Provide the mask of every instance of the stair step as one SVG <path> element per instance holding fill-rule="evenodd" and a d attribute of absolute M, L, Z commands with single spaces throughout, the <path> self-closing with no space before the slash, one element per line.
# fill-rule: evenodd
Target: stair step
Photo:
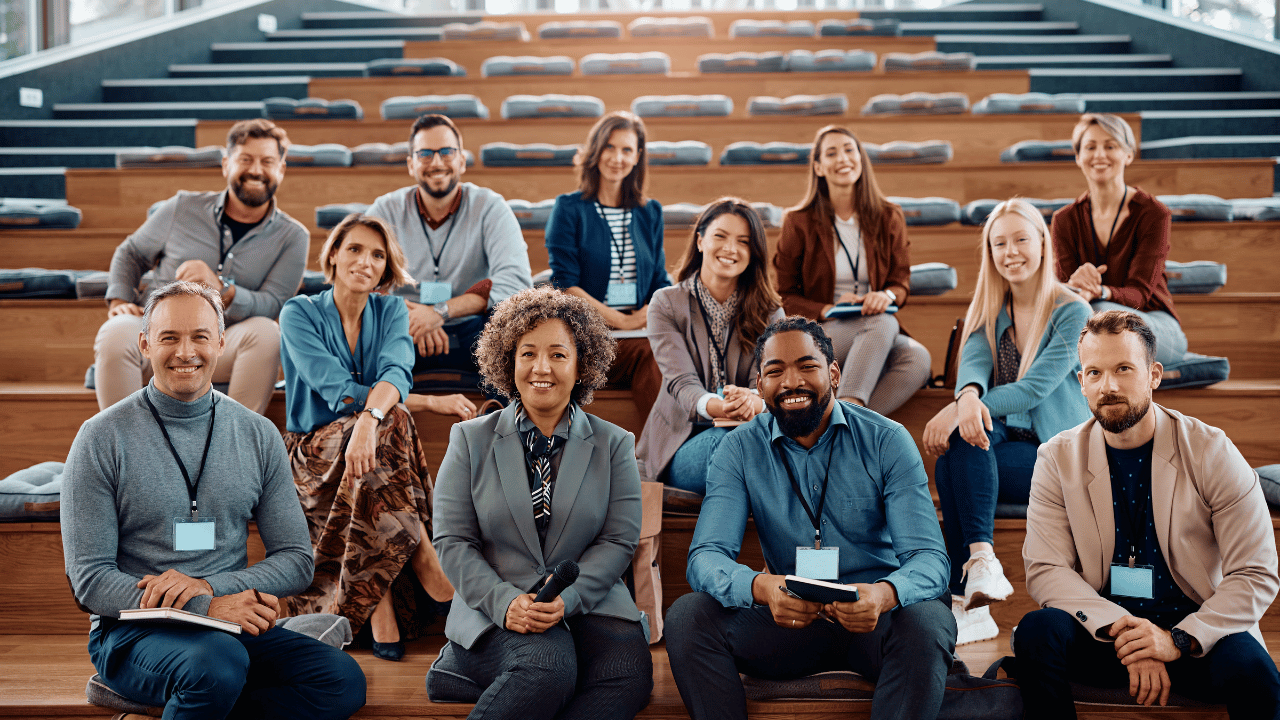
<path fill-rule="evenodd" d="M 1142 141 L 1140 154 L 1143 159 L 1204 158 L 1251 158 L 1280 156 L 1280 135 L 1244 135 L 1240 136 L 1192 136 L 1149 141 Z"/>
<path fill-rule="evenodd" d="M 903 21 L 918 22 L 1032 22 L 1041 20 L 1044 7 L 1041 3 L 964 3 L 934 8 L 881 10 L 883 9 L 864 9 L 859 12 L 859 17 L 873 19 L 896 18 Z"/>
<path fill-rule="evenodd" d="M 236 102 L 259 101 L 271 97 L 287 97 L 298 99 L 307 98 L 310 78 L 304 75 L 267 77 L 216 77 L 102 80 L 103 102 L 108 103 L 194 102 Z"/>
<path fill-rule="evenodd" d="M 36 147 L 32 148 L 8 147 L 0 149 L 0 167 L 21 168 L 40 168 L 54 166 L 73 168 L 115 168 L 117 153 L 137 148 L 131 147 Z"/>
<path fill-rule="evenodd" d="M 1089 111 L 1114 113 L 1159 110 L 1218 110 L 1241 109 L 1274 109 L 1280 105 L 1280 91 L 1242 91 L 1238 92 L 1092 92 L 1082 93 Z"/>
<path fill-rule="evenodd" d="M 1153 111 L 1141 112 L 1141 134 L 1143 142 L 1198 135 L 1270 135 L 1280 132 L 1280 109 L 1251 109 L 1253 110 Z"/>
<path fill-rule="evenodd" d="M 171 145 L 194 146 L 197 122 L 193 119 L 139 119 L 131 120 L 0 120 L 0 132 L 4 145 L 16 147 L 54 147 L 118 145 L 161 146 Z"/>
<path fill-rule="evenodd" d="M 444 40 L 441 28 L 415 27 L 387 27 L 377 28 L 364 28 L 289 29 L 266 33 L 267 41 L 319 41 L 386 40 L 397 40 L 423 42 L 436 42 Z"/>
<path fill-rule="evenodd" d="M 1019 22 L 922 22 L 906 21 L 899 24 L 903 35 L 927 36 L 950 35 L 1056 35 L 1077 34 L 1080 26 L 1075 22 L 1049 22 L 1045 21 Z"/>
<path fill-rule="evenodd" d="M 191 78 L 214 77 L 302 75 L 310 77 L 328 77 L 332 76 L 355 77 L 365 76 L 367 67 L 366 63 L 339 63 L 255 63 L 175 64 L 169 66 L 169 76 L 176 78 Z"/>
<path fill-rule="evenodd" d="M 61 199 L 66 197 L 65 167 L 23 167 L 19 168 L 0 168 L 0 197 Z"/>
<path fill-rule="evenodd" d="M 335 12 L 304 12 L 300 15 L 304 28 L 352 28 L 371 27 L 375 28 L 388 27 L 439 27 L 452 22 L 476 22 L 478 17 L 463 15 L 454 16 L 434 15 L 408 15 L 388 12 L 339 11 Z"/>
<path fill-rule="evenodd" d="M 269 42 L 215 43 L 211 45 L 211 60 L 216 63 L 294 62 L 364 62 L 385 58 L 404 58 L 404 41 L 394 40 L 368 40 L 364 41 L 330 42 Z"/>
<path fill-rule="evenodd" d="M 1029 70 L 1032 91 L 1050 93 L 1141 92 L 1152 87 L 1159 87 L 1169 92 L 1226 92 L 1239 90 L 1244 73 L 1238 68 L 1036 68 Z"/>
<path fill-rule="evenodd" d="M 161 102 L 139 103 L 83 103 L 53 104 L 52 109 L 54 116 L 62 119 L 81 118 L 87 119 L 112 118 L 192 118 L 202 120 L 241 120 L 264 116 L 264 107 L 261 101 L 251 102 L 236 101 L 232 102 Z"/>
<path fill-rule="evenodd" d="M 1069 55 L 1035 55 L 981 56 L 976 58 L 978 70 L 998 70 L 1044 68 L 1111 68 L 1168 67 L 1173 61 L 1172 55 L 1162 54 L 1124 54 L 1096 55 L 1073 54 Z"/>
<path fill-rule="evenodd" d="M 941 52 L 972 52 L 981 56 L 1012 55 L 1076 54 L 1123 54 L 1128 52 L 1131 40 L 1129 35 L 997 35 L 950 34 L 934 36 L 937 50 Z"/>

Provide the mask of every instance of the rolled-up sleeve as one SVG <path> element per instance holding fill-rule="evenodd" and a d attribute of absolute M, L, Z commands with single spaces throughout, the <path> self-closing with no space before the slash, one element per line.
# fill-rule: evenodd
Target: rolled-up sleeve
<path fill-rule="evenodd" d="M 300 370 L 299 379 L 322 399 L 333 413 L 340 415 L 351 414 L 363 408 L 371 387 L 354 382 L 351 373 L 324 343 L 321 328 L 322 320 L 306 298 L 300 297 L 287 303 L 280 313 L 281 349 Z M 407 337 L 407 320 L 405 330 Z"/>

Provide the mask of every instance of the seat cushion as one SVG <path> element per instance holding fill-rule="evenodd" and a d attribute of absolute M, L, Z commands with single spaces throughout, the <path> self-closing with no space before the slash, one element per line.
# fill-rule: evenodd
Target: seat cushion
<path fill-rule="evenodd" d="M 1273 464 L 1255 468 L 1259 476 L 1262 489 L 1268 505 L 1271 509 L 1280 509 L 1280 464 Z"/>
<path fill-rule="evenodd" d="M 794 21 L 740 19 L 732 21 L 729 31 L 729 38 L 746 37 L 813 37 L 815 33 L 815 25 L 810 21 L 802 20 Z"/>
<path fill-rule="evenodd" d="M 605 20 L 576 21 L 557 21 L 544 23 L 539 26 L 537 32 L 539 38 L 546 39 L 589 38 L 622 38 L 622 27 L 620 22 Z"/>
<path fill-rule="evenodd" d="M 777 228 L 781 227 L 784 210 L 780 207 L 766 202 L 752 202 L 751 206 L 757 213 L 766 228 Z"/>
<path fill-rule="evenodd" d="M 873 682 L 852 671 L 829 671 L 795 679 L 781 680 L 761 679 L 743 675 L 742 680 L 747 699 L 752 701 L 820 699 L 824 700 L 869 701 L 876 687 Z"/>
<path fill-rule="evenodd" d="M 738 73 L 783 72 L 785 68 L 785 58 L 782 52 L 773 51 L 765 52 L 712 53 L 700 55 L 697 60 L 698 71 L 702 73 Z"/>
<path fill-rule="evenodd" d="M 725 147 L 720 158 L 720 165 L 749 165 L 778 164 L 803 165 L 808 163 L 811 144 L 775 141 L 766 143 L 759 143 L 751 141 L 734 142 Z"/>
<path fill-rule="evenodd" d="M 1079 114 L 1085 112 L 1085 100 L 1081 95 L 1070 93 L 1050 94 L 1035 92 L 1019 94 L 997 93 L 986 96 L 973 106 L 972 112 L 976 114 L 1004 114 L 1049 113 Z"/>
<path fill-rule="evenodd" d="M 860 111 L 865 115 L 898 114 L 930 115 L 937 114 L 959 114 L 968 110 L 968 99 L 966 95 L 954 92 L 938 93 L 913 92 L 902 95 L 890 94 L 882 94 L 871 97 Z"/>
<path fill-rule="evenodd" d="M 956 201 L 946 198 L 936 197 L 913 198 L 892 196 L 887 199 L 901 207 L 907 225 L 911 226 L 932 225 L 943 225 L 958 221 L 960 216 L 960 206 Z"/>
<path fill-rule="evenodd" d="M 949 141 L 932 140 L 919 142 L 895 141 L 879 145 L 864 141 L 863 146 L 872 164 L 933 164 L 949 162 L 953 157 L 953 148 Z"/>
<path fill-rule="evenodd" d="M 351 165 L 358 166 L 405 165 L 410 147 L 407 140 L 392 144 L 384 143 L 364 143 L 351 149 Z"/>
<path fill-rule="evenodd" d="M 714 26 L 708 18 L 703 16 L 693 16 L 691 17 L 641 17 L 631 21 L 628 25 L 628 33 L 632 38 L 649 37 L 702 37 L 709 38 L 714 36 Z"/>
<path fill-rule="evenodd" d="M 868 36 L 901 36 L 900 22 L 897 18 L 874 19 L 824 19 L 819 22 L 817 28 L 818 35 L 822 37 Z"/>
<path fill-rule="evenodd" d="M 1268 198 L 1246 198 L 1230 200 L 1233 210 L 1233 220 L 1262 221 L 1273 221 L 1280 220 L 1280 197 L 1270 197 Z"/>
<path fill-rule="evenodd" d="M 1231 202 L 1213 195 L 1201 194 L 1187 194 L 1183 195 L 1164 195 L 1156 196 L 1158 200 L 1170 209 L 1173 221 L 1231 221 L 1233 217 L 1233 207 Z"/>
<path fill-rule="evenodd" d="M 712 149 L 710 145 L 700 141 L 689 140 L 680 142 L 660 141 L 652 141 L 647 143 L 646 150 L 648 165 L 708 165 L 712 157 Z"/>
<path fill-rule="evenodd" d="M 333 287 L 324 277 L 322 272 L 308 269 L 304 271 L 303 276 L 296 294 L 309 296 L 318 294 Z"/>
<path fill-rule="evenodd" d="M 1228 380 L 1230 371 L 1229 358 L 1208 356 L 1187 352 L 1181 360 L 1165 365 L 1160 387 L 1166 389 L 1201 387 Z"/>
<path fill-rule="evenodd" d="M 827 49 L 814 52 L 807 50 L 792 50 L 785 55 L 785 70 L 792 72 L 866 72 L 874 70 L 876 66 L 876 54 L 870 51 L 855 49 L 848 50 L 834 49 Z"/>
<path fill-rule="evenodd" d="M 317 145 L 305 145 L 293 144 L 288 147 L 286 158 L 287 163 L 292 166 L 341 167 L 351 166 L 353 162 L 352 151 L 345 146 L 335 143 L 326 143 Z"/>
<path fill-rule="evenodd" d="M 330 204 L 316 207 L 316 225 L 324 230 L 332 229 L 348 215 L 354 213 L 365 213 L 368 209 L 369 205 L 361 203 L 341 203 L 337 204 Z"/>
<path fill-rule="evenodd" d="M 0 198 L 0 230 L 11 228 L 18 229 L 38 228 L 59 229 L 76 229 L 80 223 L 82 215 L 80 210 L 59 200 L 30 199 L 20 198 Z"/>
<path fill-rule="evenodd" d="M 647 95 L 638 97 L 633 100 L 631 107 L 632 112 L 642 117 L 684 117 L 707 116 L 729 116 L 733 111 L 733 100 L 725 95 L 712 94 L 710 95 Z"/>
<path fill-rule="evenodd" d="M 116 153 L 116 167 L 120 169 L 162 167 L 183 168 L 221 167 L 224 152 L 222 146 L 207 146 L 199 148 L 193 148 L 178 146 L 166 146 L 162 147 L 140 147 Z"/>
<path fill-rule="evenodd" d="M 466 76 L 466 69 L 449 59 L 441 57 L 431 58 L 387 58 L 370 61 L 367 66 L 368 76 Z"/>
<path fill-rule="evenodd" d="M 89 704 L 114 710 L 119 712 L 137 714 L 153 717 L 161 717 L 163 713 L 163 707 L 152 707 L 132 701 L 117 693 L 106 685 L 96 672 L 88 681 L 86 687 L 86 698 Z"/>
<path fill-rule="evenodd" d="M 1165 274 L 1169 291 L 1174 294 L 1208 294 L 1220 289 L 1227 282 L 1227 269 L 1225 264 L 1212 261 L 1203 260 L 1188 262 L 1165 261 Z"/>
<path fill-rule="evenodd" d="M 314 613 L 295 616 L 281 619 L 277 622 L 277 626 L 309 637 L 336 648 L 344 647 L 352 642 L 353 637 L 349 620 L 345 617 L 337 615 L 324 613 Z"/>
<path fill-rule="evenodd" d="M 1003 149 L 1000 155 L 1000 162 L 1032 162 L 1055 161 L 1074 162 L 1075 154 L 1071 140 L 1025 140 Z"/>
<path fill-rule="evenodd" d="M 888 72 L 897 71 L 967 71 L 976 69 L 976 56 L 970 52 L 947 53 L 935 51 L 928 51 L 919 53 L 909 53 L 895 52 L 885 53 L 882 58 L 883 69 Z"/>
<path fill-rule="evenodd" d="M 0 480 L 0 521 L 58 520 L 60 496 L 63 478 L 64 462 L 43 462 L 34 466 L 20 470 Z"/>
<path fill-rule="evenodd" d="M 380 109 L 383 120 L 414 120 L 422 114 L 433 113 L 446 115 L 452 119 L 465 118 L 489 119 L 489 110 L 477 96 L 469 94 L 446 95 L 397 96 L 390 98 L 382 103 Z"/>
<path fill-rule="evenodd" d="M 75 283 L 78 276 L 86 274 L 92 271 L 51 270 L 34 268 L 24 269 L 0 269 L 0 299 L 76 299 Z"/>
<path fill-rule="evenodd" d="M 544 230 L 555 203 L 555 198 L 534 202 L 518 199 L 507 200 L 508 205 L 512 211 L 522 229 L 531 230 Z"/>
<path fill-rule="evenodd" d="M 973 201 L 963 206 L 960 220 L 961 224 L 979 226 L 985 224 L 988 216 L 1001 201 L 994 199 L 982 199 Z M 1061 198 L 1048 200 L 1033 198 L 1022 198 L 1038 209 L 1045 218 L 1046 223 L 1050 222 L 1054 212 L 1061 208 L 1074 202 L 1074 198 Z"/>
<path fill-rule="evenodd" d="M 527 41 L 531 38 L 523 22 L 502 22 L 482 21 L 474 23 L 448 23 L 442 26 L 442 36 L 444 40 L 484 40 L 507 41 Z"/>
<path fill-rule="evenodd" d="M 783 98 L 768 96 L 758 96 L 749 98 L 747 106 L 747 115 L 758 116 L 801 116 L 844 115 L 848 109 L 848 99 L 844 94 L 835 93 L 819 95 L 794 95 Z"/>
<path fill-rule="evenodd" d="M 501 55 L 488 58 L 482 63 L 481 72 L 482 77 L 515 76 L 531 75 L 536 76 L 546 75 L 563 76 L 573 75 L 574 63 L 572 58 L 565 56 L 511 56 Z"/>
<path fill-rule="evenodd" d="M 505 119 L 547 117 L 567 118 L 572 117 L 600 117 L 604 112 L 604 103 L 598 98 L 582 95 L 546 94 L 548 95 L 513 95 L 504 100 L 501 107 L 501 116 Z"/>
<path fill-rule="evenodd" d="M 544 143 L 516 144 L 501 142 L 484 144 L 481 149 L 481 161 L 485 166 L 496 167 L 529 167 L 572 166 L 580 146 L 575 144 L 571 145 L 555 145 Z"/>
<path fill-rule="evenodd" d="M 932 296 L 941 295 L 956 288 L 958 284 L 958 274 L 955 268 L 944 263 L 936 262 L 932 262 L 910 266 L 910 289 L 912 295 Z"/>
<path fill-rule="evenodd" d="M 669 204 L 662 206 L 662 212 L 664 225 L 680 227 L 686 227 L 694 225 L 703 210 L 706 206 L 693 203 L 682 202 Z"/>
<path fill-rule="evenodd" d="M 272 97 L 263 101 L 265 111 L 268 118 L 275 120 L 316 119 L 333 119 L 358 120 L 363 118 L 362 106 L 354 100 L 341 99 L 332 101 L 320 98 L 307 98 L 300 100 L 282 97 Z"/>
<path fill-rule="evenodd" d="M 665 53 L 655 51 L 639 53 L 591 53 L 581 58 L 580 65 L 583 75 L 640 74 L 667 74 L 671 70 L 671 58 Z"/>

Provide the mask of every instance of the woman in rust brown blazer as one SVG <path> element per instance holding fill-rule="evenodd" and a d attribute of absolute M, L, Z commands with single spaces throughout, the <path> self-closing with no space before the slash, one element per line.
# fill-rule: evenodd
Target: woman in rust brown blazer
<path fill-rule="evenodd" d="M 841 364 L 841 377 L 836 396 L 887 415 L 907 401 L 927 380 L 930 373 L 930 355 L 924 346 L 903 333 L 893 313 L 907 301 L 910 289 L 909 242 L 902 210 L 884 197 L 877 183 L 868 157 L 850 130 L 832 124 L 817 131 L 811 155 L 811 174 L 805 199 L 786 213 L 774 260 L 778 290 L 786 313 L 821 321 Z"/>

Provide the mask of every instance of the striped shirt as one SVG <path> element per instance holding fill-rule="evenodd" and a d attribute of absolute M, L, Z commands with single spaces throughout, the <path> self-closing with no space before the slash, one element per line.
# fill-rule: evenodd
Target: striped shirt
<path fill-rule="evenodd" d="M 606 207 L 597 202 L 596 209 L 609 228 L 612 236 L 611 245 L 611 259 L 610 282 L 637 283 L 637 277 L 635 250 L 630 236 L 631 210 L 626 208 L 618 208 Z"/>

